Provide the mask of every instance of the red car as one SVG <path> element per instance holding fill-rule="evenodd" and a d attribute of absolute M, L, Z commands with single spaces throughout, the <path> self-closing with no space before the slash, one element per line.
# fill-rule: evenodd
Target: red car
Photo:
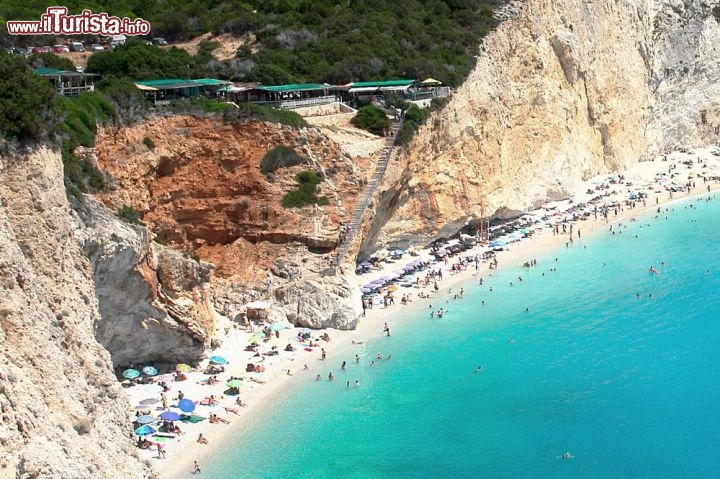
<path fill-rule="evenodd" d="M 51 52 L 51 50 L 49 46 L 43 46 L 39 47 L 34 47 L 32 48 L 31 53 L 47 53 Z"/>
<path fill-rule="evenodd" d="M 52 49 L 53 53 L 67 53 L 69 52 L 69 48 L 67 46 L 63 45 L 54 45 Z"/>

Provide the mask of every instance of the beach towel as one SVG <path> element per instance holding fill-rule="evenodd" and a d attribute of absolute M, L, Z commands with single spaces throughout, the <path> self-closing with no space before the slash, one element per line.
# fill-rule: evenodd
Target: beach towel
<path fill-rule="evenodd" d="M 181 422 L 194 423 L 192 424 L 197 423 L 207 419 L 207 418 L 196 415 L 192 415 L 190 416 L 181 418 L 180 420 Z"/>

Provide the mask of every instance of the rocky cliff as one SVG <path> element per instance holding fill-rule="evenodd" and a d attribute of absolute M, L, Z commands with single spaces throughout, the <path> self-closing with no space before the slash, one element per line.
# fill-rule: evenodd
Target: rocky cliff
<path fill-rule="evenodd" d="M 78 237 L 90 262 L 100 313 L 103 319 L 96 328 L 96 339 L 110 351 L 115 367 L 163 362 L 191 362 L 199 358 L 212 341 L 215 330 L 216 315 L 212 305 L 212 294 L 209 288 L 210 266 L 199 262 L 184 254 L 148 240 L 146 229 L 126 223 L 92 199 L 88 198 L 77 210 L 84 227 L 78 231 Z"/>
<path fill-rule="evenodd" d="M 176 116 L 153 119 L 135 127 L 100 129 L 94 153 L 98 164 L 111 178 L 112 190 L 97 196 L 112 212 L 128 205 L 139 211 L 153 239 L 151 251 L 157 251 L 163 243 L 166 258 L 173 251 L 193 257 L 204 264 L 212 264 L 212 305 L 199 292 L 188 305 L 206 304 L 234 318 L 238 307 L 252 297 L 255 287 L 265 289 L 292 280 L 317 278 L 327 264 L 328 254 L 337 246 L 341 222 L 348 222 L 359 194 L 372 171 L 367 156 L 354 155 L 315 127 L 297 129 L 261 122 L 229 123 L 216 119 Z M 108 346 L 115 355 L 118 346 L 126 349 L 140 339 L 133 334 L 141 326 L 167 335 L 168 327 L 178 333 L 178 345 L 188 325 L 157 325 L 154 307 L 136 295 L 147 295 L 147 288 L 133 294 L 134 287 L 123 287 L 122 291 L 132 291 L 122 298 L 110 291 L 106 297 L 123 300 L 122 306 L 109 302 L 107 314 L 126 314 L 132 321 L 110 326 L 115 347 Z M 141 269 L 152 275 L 153 267 L 143 259 L 147 248 L 135 245 L 142 240 L 133 236 L 118 243 L 117 238 L 127 236 L 122 232 L 113 232 L 114 236 L 92 241 L 88 252 L 96 265 L 95 257 L 103 260 L 103 277 L 119 272 L 111 290 L 121 282 L 138 281 L 137 275 L 122 274 L 134 263 L 144 264 Z M 326 206 L 313 205 L 300 208 L 285 208 L 279 203 L 285 193 L 297 188 L 297 174 L 305 169 L 319 172 L 323 177 L 319 194 L 329 200 Z M 326 299 L 332 310 L 306 308 L 307 314 L 293 316 L 296 324 L 313 325 L 327 312 L 331 320 L 321 322 L 346 328 L 356 324 L 350 318 L 353 309 L 335 302 L 331 293 Z M 261 163 L 268 151 L 278 145 L 287 145 L 300 154 L 303 163 L 263 173 Z M 213 332 L 211 325 L 191 321 L 202 326 L 184 338 L 196 345 L 206 345 Z M 180 314 L 166 320 L 172 323 L 188 315 Z M 302 282 L 297 288 L 314 288 L 313 283 Z M 187 284 L 181 290 L 196 290 L 195 286 Z M 105 331 L 99 330 L 101 341 Z"/>
<path fill-rule="evenodd" d="M 453 233 L 471 218 L 514 215 L 545 200 L 568 197 L 579 181 L 598 174 L 620 170 L 627 165 L 650 158 L 676 144 L 694 145 L 718 140 L 720 92 L 715 85 L 720 69 L 717 52 L 720 31 L 709 2 L 632 0 L 623 2 L 530 0 L 510 5 L 506 21 L 485 38 L 477 57 L 477 66 L 446 107 L 429 120 L 406 151 L 391 166 L 361 249 L 363 254 L 373 250 L 377 243 L 424 243 L 435 237 Z"/>
<path fill-rule="evenodd" d="M 150 477 L 149 469 L 135 457 L 127 415 L 129 405 L 114 375 L 110 354 L 95 341 L 94 332 L 101 322 L 90 263 L 83 253 L 76 234 L 80 226 L 70 209 L 66 198 L 60 156 L 55 152 L 41 149 L 18 156 L 4 155 L 0 163 L 0 345 L 0 477 L 55 478 L 63 477 L 86 478 L 105 477 L 110 470 L 118 477 Z"/>

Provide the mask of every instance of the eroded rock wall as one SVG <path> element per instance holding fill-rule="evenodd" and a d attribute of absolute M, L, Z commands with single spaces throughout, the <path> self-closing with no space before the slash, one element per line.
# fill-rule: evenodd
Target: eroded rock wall
<path fill-rule="evenodd" d="M 486 38 L 477 57 L 477 65 L 465 84 L 454 92 L 451 102 L 421 129 L 409 149 L 397 159 L 402 170 L 388 190 L 396 190 L 394 204 L 381 202 L 376 220 L 382 221 L 387 210 L 396 205 L 396 210 L 378 238 L 385 242 L 416 235 L 423 239 L 441 233 L 444 227 L 453 232 L 471 217 L 487 217 L 501 210 L 520 211 L 545 199 L 564 197 L 582 179 L 619 168 L 644 158 L 647 152 L 645 131 L 653 101 L 649 86 L 649 55 L 652 45 L 652 11 L 648 3 L 640 1 L 606 2 L 531 0 L 522 4 L 517 13 Z"/>
<path fill-rule="evenodd" d="M 130 406 L 113 374 L 110 354 L 95 341 L 94 329 L 101 320 L 92 279 L 92 271 L 75 235 L 76 229 L 66 197 L 60 155 L 45 148 L 16 157 L 5 156 L 0 162 L 0 477 L 25 478 L 46 478 L 151 477 L 149 469 L 136 458 L 127 412 Z"/>
<path fill-rule="evenodd" d="M 699 0 L 667 0 L 656 4 L 657 10 L 654 16 L 652 73 L 650 86 L 656 101 L 648 132 L 648 141 L 655 151 L 661 152 L 677 145 L 694 147 L 720 142 L 720 89 L 717 82 L 720 77 L 720 26 L 711 9 L 719 4 L 715 1 Z"/>
<path fill-rule="evenodd" d="M 215 330 L 215 312 L 212 307 L 209 286 L 210 269 L 189 256 L 148 240 L 146 228 L 126 223 L 88 197 L 85 205 L 79 208 L 84 227 L 79 231 L 85 252 L 91 262 L 99 309 L 103 319 L 96 328 L 96 338 L 110 351 L 116 367 L 162 362 L 186 362 L 196 360 L 211 343 Z"/>

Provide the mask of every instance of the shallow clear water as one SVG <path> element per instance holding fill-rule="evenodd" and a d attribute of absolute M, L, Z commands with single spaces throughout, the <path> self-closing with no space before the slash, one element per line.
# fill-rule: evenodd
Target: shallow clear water
<path fill-rule="evenodd" d="M 530 270 L 502 268 L 481 287 L 474 281 L 465 285 L 465 298 L 444 306 L 451 311 L 442 319 L 431 319 L 424 309 L 393 328 L 393 334 L 357 347 L 363 361 L 355 365 L 352 350 L 343 357 L 308 362 L 312 370 L 307 376 L 298 372 L 289 393 L 267 405 L 267 411 L 206 464 L 202 475 L 215 478 L 253 477 L 258 478 L 441 478 L 715 478 L 720 460 L 720 298 L 716 292 L 720 281 L 717 234 L 720 229 L 720 201 L 676 203 L 666 217 L 645 216 L 614 235 L 605 232 L 538 258 L 538 265 Z M 369 364 L 378 352 L 393 357 Z M 657 276 L 647 272 L 651 264 L 661 271 Z M 348 370 L 340 371 L 341 360 L 348 360 Z M 311 379 L 319 372 L 324 378 L 320 383 Z M 332 368 L 336 381 L 325 380 Z M 574 459 L 560 458 L 568 450 Z"/>

